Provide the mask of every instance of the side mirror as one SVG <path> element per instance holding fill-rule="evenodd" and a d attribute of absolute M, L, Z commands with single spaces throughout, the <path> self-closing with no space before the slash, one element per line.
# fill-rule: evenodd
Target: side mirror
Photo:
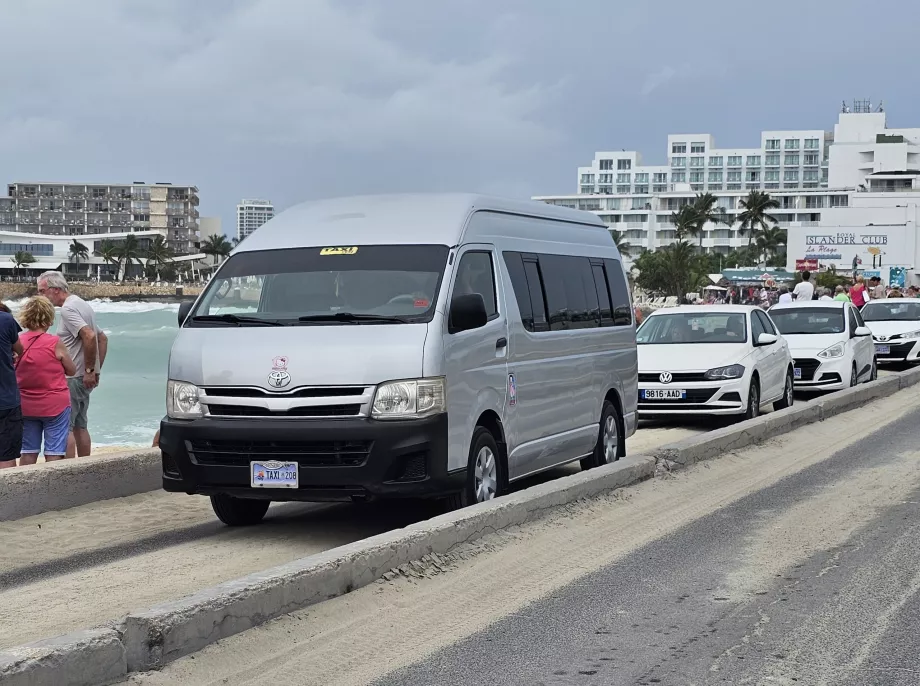
<path fill-rule="evenodd" d="M 488 322 L 488 316 L 483 298 L 480 294 L 457 295 L 451 300 L 448 323 L 448 333 L 455 333 L 480 328 Z"/>
<path fill-rule="evenodd" d="M 778 340 L 778 336 L 773 334 L 763 333 L 758 336 L 756 343 L 757 346 L 765 346 L 775 344 Z"/>
<path fill-rule="evenodd" d="M 859 326 L 854 331 L 854 337 L 862 337 L 871 336 L 871 331 L 868 327 L 864 326 Z"/>
<path fill-rule="evenodd" d="M 178 324 L 180 328 L 184 323 L 191 311 L 194 305 L 194 301 L 185 301 L 180 304 L 178 312 Z"/>

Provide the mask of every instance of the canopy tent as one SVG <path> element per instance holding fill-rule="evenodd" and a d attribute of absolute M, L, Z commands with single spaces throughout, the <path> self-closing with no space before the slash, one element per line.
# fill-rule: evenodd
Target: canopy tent
<path fill-rule="evenodd" d="M 715 285 L 709 285 L 704 287 L 704 290 L 721 291 L 725 291 L 729 290 L 727 288 Z"/>
<path fill-rule="evenodd" d="M 723 277 L 733 284 L 762 284 L 771 279 L 777 283 L 790 282 L 795 280 L 796 275 L 783 269 L 768 268 L 764 270 L 755 268 L 748 268 L 746 269 L 729 269 L 723 270 Z"/>

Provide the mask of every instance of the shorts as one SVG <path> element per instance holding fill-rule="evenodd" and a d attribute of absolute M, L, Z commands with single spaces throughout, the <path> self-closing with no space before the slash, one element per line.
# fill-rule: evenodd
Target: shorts
<path fill-rule="evenodd" d="M 36 418 L 29 417 L 23 418 L 22 454 L 38 454 L 41 450 L 44 436 L 44 455 L 49 456 L 65 456 L 70 426 L 71 407 L 69 407 L 56 416 Z"/>
<path fill-rule="evenodd" d="M 88 412 L 91 390 L 85 387 L 82 376 L 80 377 L 69 377 L 67 380 L 71 398 L 71 413 L 69 423 L 70 429 L 86 429 L 88 426 Z"/>
<path fill-rule="evenodd" d="M 20 406 L 10 409 L 0 410 L 0 461 L 9 461 L 18 459 L 21 452 L 23 433 L 23 422 Z"/>

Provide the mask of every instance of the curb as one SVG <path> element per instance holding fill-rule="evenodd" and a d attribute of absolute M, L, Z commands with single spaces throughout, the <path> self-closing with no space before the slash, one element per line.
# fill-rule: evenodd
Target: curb
<path fill-rule="evenodd" d="M 0 522 L 14 520 L 50 511 L 66 509 L 94 502 L 156 490 L 162 487 L 161 452 L 147 448 L 129 452 L 45 463 L 11 469 L 0 470 Z"/>
<path fill-rule="evenodd" d="M 432 554 L 442 554 L 461 543 L 472 541 L 492 532 L 538 518 L 550 508 L 634 484 L 653 476 L 660 464 L 674 470 L 730 452 L 851 410 L 874 398 L 884 397 L 920 382 L 920 369 L 900 377 L 889 377 L 803 404 L 663 447 L 649 454 L 630 456 L 615 463 L 541 484 L 499 499 L 440 516 L 237 579 L 123 618 L 116 628 L 77 633 L 0 652 L 0 683 L 35 686 L 97 686 L 126 678 L 129 672 L 153 670 L 217 641 L 286 614 L 366 586 L 393 569 Z"/>

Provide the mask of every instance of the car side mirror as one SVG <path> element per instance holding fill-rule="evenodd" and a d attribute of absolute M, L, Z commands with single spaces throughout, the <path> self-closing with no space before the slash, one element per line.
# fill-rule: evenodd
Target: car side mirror
<path fill-rule="evenodd" d="M 457 333 L 482 327 L 488 322 L 488 316 L 483 297 L 479 294 L 457 295 L 451 300 L 448 323 L 448 333 Z"/>
<path fill-rule="evenodd" d="M 765 346 L 775 344 L 778 340 L 778 336 L 773 334 L 765 333 L 761 333 L 757 339 L 756 345 L 761 346 Z"/>
<path fill-rule="evenodd" d="M 853 333 L 854 337 L 862 337 L 871 336 L 871 331 L 868 327 L 860 326 L 855 329 Z"/>
<path fill-rule="evenodd" d="M 180 328 L 184 323 L 191 311 L 194 305 L 194 301 L 186 301 L 181 303 L 178 312 L 178 324 Z"/>

